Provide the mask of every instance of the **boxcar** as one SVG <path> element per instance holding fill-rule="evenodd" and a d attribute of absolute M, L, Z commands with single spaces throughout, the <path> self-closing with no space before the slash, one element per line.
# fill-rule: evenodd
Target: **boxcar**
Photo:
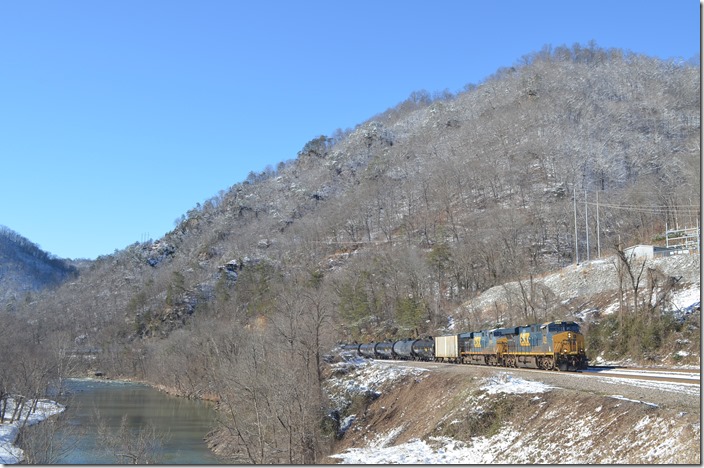
<path fill-rule="evenodd" d="M 440 361 L 458 362 L 459 358 L 458 349 L 458 335 L 450 335 L 448 336 L 439 336 L 434 338 L 435 360 Z"/>

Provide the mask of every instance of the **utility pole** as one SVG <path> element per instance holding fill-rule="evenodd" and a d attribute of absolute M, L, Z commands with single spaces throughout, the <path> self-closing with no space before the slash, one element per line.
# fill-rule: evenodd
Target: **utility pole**
<path fill-rule="evenodd" d="M 579 264 L 578 243 L 577 230 L 577 221 L 576 200 L 576 188 L 573 188 L 573 195 L 574 213 L 575 239 L 575 254 L 576 264 Z"/>
<path fill-rule="evenodd" d="M 597 251 L 599 260 L 601 258 L 600 245 L 600 235 L 599 214 L 599 204 L 598 195 L 599 191 L 597 189 L 596 194 L 596 212 L 597 234 Z"/>
<path fill-rule="evenodd" d="M 589 242 L 589 237 L 588 216 L 587 193 L 587 192 L 585 189 L 585 225 L 586 239 L 586 243 L 587 263 L 590 259 Z"/>

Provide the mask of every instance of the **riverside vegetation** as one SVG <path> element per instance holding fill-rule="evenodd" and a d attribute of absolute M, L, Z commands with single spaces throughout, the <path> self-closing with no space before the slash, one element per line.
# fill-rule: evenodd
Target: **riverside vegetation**
<path fill-rule="evenodd" d="M 314 463 L 323 461 L 335 439 L 324 423 L 330 403 L 323 389 L 322 360 L 338 340 L 394 338 L 443 334 L 453 319 L 463 326 L 493 326 L 511 318 L 540 321 L 564 317 L 565 311 L 554 298 L 528 287 L 513 309 L 473 315 L 465 321 L 458 313 L 464 304 L 491 287 L 538 276 L 575 263 L 575 244 L 583 258 L 596 255 L 597 237 L 603 251 L 616 256 L 629 244 L 661 242 L 666 226 L 694 226 L 700 214 L 700 64 L 662 60 L 592 44 L 543 48 L 458 93 L 421 91 L 358 126 L 308 141 L 295 158 L 254 173 L 186 212 L 163 238 L 133 245 L 92 261 L 76 261 L 69 280 L 43 291 L 4 293 L 0 316 L 0 400 L 14 393 L 37 399 L 54 380 L 91 371 L 146 381 L 188 398 L 208 398 L 218 402 L 218 418 L 210 438 L 214 449 L 228 461 L 262 463 Z M 665 303 L 653 303 L 645 292 L 648 274 L 621 283 L 624 305 L 620 322 L 602 325 L 589 341 L 590 357 L 613 347 L 609 335 L 626 332 L 629 345 L 617 350 L 637 361 L 645 349 L 637 342 L 650 335 L 647 353 L 656 353 L 679 333 L 663 316 Z M 637 267 L 627 261 L 619 266 L 627 273 Z"/>

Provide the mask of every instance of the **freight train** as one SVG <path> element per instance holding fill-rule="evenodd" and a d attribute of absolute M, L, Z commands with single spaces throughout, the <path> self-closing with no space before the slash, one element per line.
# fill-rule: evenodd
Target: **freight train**
<path fill-rule="evenodd" d="M 578 324 L 572 321 L 556 321 L 544 323 L 505 328 L 497 328 L 451 335 L 425 338 L 343 345 L 342 349 L 370 359 L 392 359 L 446 362 L 495 366 L 533 368 L 549 370 L 574 371 L 586 369 L 588 361 L 585 352 L 585 341 Z"/>

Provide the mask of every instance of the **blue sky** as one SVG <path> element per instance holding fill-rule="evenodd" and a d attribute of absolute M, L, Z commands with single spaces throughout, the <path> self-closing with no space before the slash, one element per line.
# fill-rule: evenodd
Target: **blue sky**
<path fill-rule="evenodd" d="M 148 238 L 157 239 L 174 228 L 174 221 L 193 207 L 269 165 L 294 158 L 308 140 L 359 124 L 406 99 L 415 90 L 460 92 L 467 83 L 478 84 L 501 67 L 507 67 L 546 45 L 598 44 L 670 60 L 700 57 L 700 4 L 694 0 L 644 1 L 613 0 L 595 1 L 393 0 L 317 1 L 159 0 L 67 1 L 3 0 L 0 6 L 0 222 L 60 258 L 95 258 Z"/>

